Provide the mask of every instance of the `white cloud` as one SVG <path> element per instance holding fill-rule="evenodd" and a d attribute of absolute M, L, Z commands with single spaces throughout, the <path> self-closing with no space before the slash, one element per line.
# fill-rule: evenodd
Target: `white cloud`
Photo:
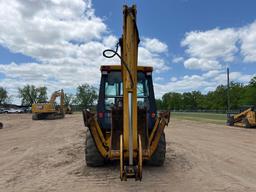
<path fill-rule="evenodd" d="M 33 63 L 0 63 L 0 73 L 4 75 L 4 79 L 1 80 L 0 85 L 7 88 L 11 95 L 17 95 L 17 88 L 29 83 L 39 86 L 43 85 L 48 87 L 50 92 L 60 88 L 68 89 L 75 88 L 78 84 L 87 83 L 97 86 L 99 83 L 100 73 L 99 69 L 101 64 L 116 64 L 120 63 L 119 58 L 107 59 L 102 56 L 102 50 L 109 48 L 114 48 L 118 38 L 112 34 L 102 19 L 96 16 L 90 0 L 76 0 L 72 1 L 66 0 L 29 1 L 17 0 L 10 1 L 0 1 L 0 44 L 8 49 L 12 52 L 18 52 L 36 59 Z M 239 29 L 215 29 L 203 32 L 194 31 L 186 34 L 181 44 L 185 47 L 188 59 L 180 56 L 172 59 L 173 63 L 183 63 L 187 69 L 200 69 L 205 72 L 201 75 L 194 75 L 179 77 L 167 77 L 161 76 L 163 72 L 170 69 L 168 61 L 168 46 L 163 42 L 158 39 L 154 38 L 141 37 L 141 41 L 139 49 L 139 65 L 152 65 L 158 73 L 155 80 L 159 82 L 155 85 L 156 95 L 160 96 L 168 91 L 187 91 L 199 89 L 205 91 L 214 89 L 219 83 L 226 83 L 225 72 L 221 67 L 223 63 L 230 63 L 234 60 L 239 50 L 239 45 L 241 45 L 240 51 L 246 62 L 252 62 L 256 61 L 255 32 L 255 23 Z M 232 72 L 231 79 L 242 82 L 248 82 L 251 76 L 238 72 Z M 165 78 L 170 82 L 163 83 Z"/>
<path fill-rule="evenodd" d="M 230 75 L 230 81 L 238 82 L 247 84 L 253 77 L 255 74 L 254 75 L 250 75 L 244 74 L 240 72 L 231 72 Z M 220 84 L 226 84 L 227 82 L 227 76 L 225 72 L 221 73 L 213 77 L 213 81 L 214 80 Z"/>
<path fill-rule="evenodd" d="M 157 82 L 155 84 L 155 89 L 156 97 L 159 98 L 164 94 L 168 92 L 186 92 L 198 90 L 202 91 L 204 93 L 215 90 L 218 85 L 225 85 L 227 81 L 226 72 L 227 71 L 221 70 L 214 70 L 205 73 L 201 75 L 186 75 L 180 78 L 175 81 L 172 80 L 163 84 L 162 82 L 161 84 Z M 240 72 L 231 72 L 230 75 L 230 80 L 233 81 L 247 84 L 252 77 L 256 75 L 256 74 L 250 75 L 244 74 Z"/>
<path fill-rule="evenodd" d="M 229 28 L 227 29 L 215 29 L 203 32 L 197 31 L 193 31 L 186 34 L 184 39 L 182 40 L 181 44 L 183 47 L 187 47 L 186 51 L 189 55 L 193 57 L 209 59 L 213 60 L 218 59 L 222 59 L 229 62 L 234 60 L 234 55 L 238 50 L 236 46 L 236 43 L 238 39 L 237 31 L 233 29 Z"/>
<path fill-rule="evenodd" d="M 171 81 L 177 81 L 177 77 L 173 77 L 172 76 Z"/>
<path fill-rule="evenodd" d="M 253 22 L 253 23 L 249 25 L 242 28 L 241 27 L 240 34 L 241 48 L 241 52 L 244 57 L 244 61 L 247 62 L 256 62 L 256 26 L 256 22 Z"/>
<path fill-rule="evenodd" d="M 15 52 L 20 52 L 24 54 L 38 59 L 56 57 L 61 57 L 72 52 L 73 46 L 69 41 L 87 42 L 94 39 L 100 39 L 103 33 L 106 32 L 106 26 L 99 17 L 94 16 L 93 10 L 90 6 L 90 1 L 75 0 L 71 2 L 67 0 L 65 1 L 19 1 L 15 0 L 10 2 L 5 1 L 1 1 L 0 5 L 1 9 L 0 16 L 1 17 L 0 24 L 1 28 L 0 33 L 0 43 Z M 90 17 L 82 14 L 84 12 L 90 12 Z"/>
<path fill-rule="evenodd" d="M 208 81 L 201 76 L 197 75 L 192 75 L 190 76 L 186 75 L 175 81 L 171 81 L 164 84 L 155 83 L 155 89 L 156 89 L 155 93 L 157 98 L 161 97 L 164 94 L 168 92 L 183 92 L 195 90 L 199 90 L 212 85 L 213 83 Z"/>
<path fill-rule="evenodd" d="M 215 70 L 211 70 L 206 73 L 203 74 L 203 77 L 208 78 L 212 78 L 218 75 L 222 72 L 224 71 L 217 70 L 213 69 Z"/>
<path fill-rule="evenodd" d="M 201 64 L 203 70 L 213 70 L 214 66 L 221 67 L 225 67 L 229 64 L 235 61 L 235 58 L 242 58 L 243 62 L 252 63 L 256 61 L 256 21 L 252 23 L 243 27 L 238 28 L 214 29 L 206 31 L 194 31 L 187 33 L 181 43 L 181 46 L 185 47 L 185 51 L 188 55 L 188 59 L 184 63 L 185 67 L 191 69 L 199 69 Z"/>
<path fill-rule="evenodd" d="M 180 63 L 184 61 L 184 58 L 182 57 L 174 57 L 172 60 L 173 63 Z"/>
<path fill-rule="evenodd" d="M 236 59 L 240 57 L 246 62 L 256 62 L 256 21 L 251 24 L 244 27 L 238 28 L 214 29 L 206 31 L 194 31 L 187 33 L 181 43 L 181 46 L 186 48 L 184 49 L 187 54 L 187 59 L 176 57 L 171 61 L 174 63 L 178 63 L 183 60 L 184 67 L 187 69 L 196 69 L 202 71 L 200 75 L 187 75 L 180 77 L 175 81 L 172 79 L 164 84 L 156 83 L 156 92 L 157 97 L 161 97 L 164 93 L 172 91 L 177 92 L 184 92 L 188 91 L 199 90 L 206 93 L 215 89 L 219 85 L 223 84 L 225 85 L 227 81 L 226 70 L 226 66 L 231 64 L 231 63 L 235 65 Z M 230 73 L 230 80 L 236 82 L 247 84 L 255 74 L 247 74 L 243 72 L 234 71 Z"/>
<path fill-rule="evenodd" d="M 76 0 L 72 1 L 66 0 L 29 1 L 17 0 L 13 0 L 9 2 L 5 1 L 0 1 L 0 6 L 1 10 L 0 15 L 0 44 L 8 49 L 12 52 L 17 52 L 34 58 L 35 62 L 31 63 L 0 63 L 0 73 L 5 77 L 0 81 L 0 86 L 6 87 L 8 91 L 11 95 L 17 95 L 17 88 L 29 84 L 33 84 L 39 86 L 47 86 L 50 93 L 58 88 L 70 89 L 75 88 L 78 84 L 87 83 L 97 86 L 99 83 L 100 73 L 99 69 L 101 64 L 120 64 L 119 58 L 107 59 L 102 56 L 103 49 L 114 48 L 118 38 L 110 32 L 103 20 L 95 15 L 91 0 Z M 167 53 L 168 49 L 167 45 L 155 38 L 151 39 L 146 37 L 142 38 L 141 45 L 139 49 L 139 63 L 142 65 L 149 65 L 154 66 L 157 71 L 169 69 L 165 60 L 162 55 Z"/>
<path fill-rule="evenodd" d="M 153 66 L 154 70 L 159 73 L 160 72 L 165 71 L 170 69 L 170 67 L 166 62 L 166 58 L 165 60 L 166 55 L 168 52 L 168 46 L 164 43 L 159 40 L 154 38 L 152 39 L 143 37 L 138 50 L 138 61 L 139 65 L 152 66 Z"/>
<path fill-rule="evenodd" d="M 113 36 L 114 35 L 110 35 L 108 36 L 103 39 L 103 43 L 105 46 L 112 47 L 116 46 L 116 45 L 118 41 L 117 37 Z"/>
<path fill-rule="evenodd" d="M 192 69 L 199 69 L 205 71 L 217 69 L 220 69 L 221 67 L 220 63 L 219 62 L 215 60 L 202 59 L 192 58 L 194 57 L 187 59 L 184 63 L 185 68 Z"/>
<path fill-rule="evenodd" d="M 170 68 L 166 63 L 166 62 L 161 54 L 156 54 L 151 52 L 147 49 L 143 47 L 139 47 L 138 53 L 139 51 L 138 61 L 139 65 L 152 66 L 153 66 L 156 72 L 159 72 L 169 70 Z"/>
<path fill-rule="evenodd" d="M 157 81 L 163 81 L 165 79 L 162 77 L 155 77 L 154 80 Z"/>
<path fill-rule="evenodd" d="M 168 46 L 166 44 L 155 38 L 142 38 L 142 43 L 141 41 L 142 47 L 143 47 L 153 53 L 164 53 L 168 51 Z"/>

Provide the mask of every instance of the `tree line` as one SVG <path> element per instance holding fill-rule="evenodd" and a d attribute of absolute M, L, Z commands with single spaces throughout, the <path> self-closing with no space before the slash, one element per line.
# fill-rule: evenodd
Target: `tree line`
<path fill-rule="evenodd" d="M 97 98 L 97 95 L 96 88 L 85 83 L 86 84 L 79 85 L 76 89 L 76 93 L 74 94 L 69 93 L 65 93 L 64 98 L 64 102 L 65 106 L 75 105 L 78 106 L 88 108 L 92 107 L 94 103 Z M 41 87 L 37 87 L 33 85 L 26 85 L 26 86 L 19 88 L 18 89 L 18 96 L 21 100 L 21 105 L 24 106 L 32 106 L 33 103 L 43 103 L 48 101 L 47 91 L 47 87 L 43 86 Z M 8 93 L 6 89 L 2 87 L 0 87 L 0 105 L 2 105 L 6 104 L 10 102 L 10 96 L 8 96 Z"/>
<path fill-rule="evenodd" d="M 169 92 L 163 95 L 161 99 L 156 99 L 157 109 L 176 110 L 218 110 L 227 111 L 227 85 L 220 85 L 213 91 L 211 91 L 206 94 L 204 94 L 199 91 L 186 92 L 182 93 L 173 92 Z M 243 106 L 247 106 L 256 105 L 256 76 L 251 79 L 248 85 L 240 84 L 242 83 L 231 82 L 229 91 L 230 95 L 230 110 L 236 110 Z M 94 103 L 97 99 L 97 93 L 96 88 L 87 84 L 77 86 L 75 94 L 65 93 L 64 101 L 66 106 L 71 105 L 75 105 L 87 108 L 92 107 Z M 21 104 L 25 106 L 30 106 L 34 103 L 38 103 L 47 101 L 47 87 L 36 87 L 33 85 L 27 85 L 21 88 L 18 88 L 19 97 L 21 100 Z M 10 101 L 7 91 L 2 87 L 0 87 L 0 106 Z"/>
<path fill-rule="evenodd" d="M 186 92 L 182 93 L 173 92 L 169 92 L 163 95 L 162 98 L 156 101 L 158 109 L 177 110 L 192 110 L 190 111 L 197 110 L 218 110 L 227 111 L 227 90 L 228 90 L 226 85 L 220 85 L 213 91 L 211 91 L 206 94 L 203 94 L 199 91 Z M 230 100 L 230 110 L 237 110 L 244 106 L 249 106 L 256 105 L 256 76 L 251 79 L 248 85 L 240 84 L 242 83 L 231 82 L 229 90 Z"/>

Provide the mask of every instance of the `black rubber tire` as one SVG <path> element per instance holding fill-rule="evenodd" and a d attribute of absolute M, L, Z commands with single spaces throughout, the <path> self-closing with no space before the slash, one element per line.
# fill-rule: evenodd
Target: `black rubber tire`
<path fill-rule="evenodd" d="M 39 119 L 37 114 L 32 114 L 32 120 L 38 120 Z"/>
<path fill-rule="evenodd" d="M 234 117 L 232 116 L 228 118 L 227 123 L 228 126 L 234 126 Z"/>
<path fill-rule="evenodd" d="M 245 119 L 244 117 L 242 121 L 245 126 L 245 128 L 251 128 L 251 126 L 247 118 L 245 116 Z"/>
<path fill-rule="evenodd" d="M 146 162 L 147 165 L 154 166 L 162 166 L 164 164 L 166 152 L 166 145 L 165 134 L 163 133 L 160 138 L 157 149 L 156 150 L 152 156 L 151 159 Z"/>
<path fill-rule="evenodd" d="M 4 128 L 3 127 L 3 123 L 1 121 L 0 123 L 0 129 Z"/>
<path fill-rule="evenodd" d="M 86 137 L 85 154 L 85 159 L 87 166 L 92 167 L 96 167 L 103 166 L 105 162 L 104 158 L 101 155 L 96 146 L 89 130 L 88 128 L 86 131 Z"/>

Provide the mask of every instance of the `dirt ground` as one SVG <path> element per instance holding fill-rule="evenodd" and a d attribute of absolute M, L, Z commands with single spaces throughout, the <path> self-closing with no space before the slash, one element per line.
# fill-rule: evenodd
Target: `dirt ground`
<path fill-rule="evenodd" d="M 91 168 L 86 166 L 84 162 L 84 158 L 85 126 L 84 128 L 81 114 L 70 115 L 61 120 L 43 121 L 31 121 L 31 114 L 12 114 L 10 115 L 0 114 L 0 119 L 4 124 L 4 128 L 0 130 L 0 192 L 32 192 L 57 191 L 61 192 L 100 191 L 108 192 L 109 191 L 145 191 L 200 192 L 256 192 L 256 129 L 231 128 L 226 126 L 196 122 L 185 120 L 172 119 L 169 127 L 165 129 L 167 141 L 167 155 L 164 167 L 151 167 L 145 166 L 143 170 L 143 178 L 142 182 L 135 182 L 133 179 L 126 182 L 121 182 L 119 178 L 119 165 L 110 165 L 100 168 Z"/>

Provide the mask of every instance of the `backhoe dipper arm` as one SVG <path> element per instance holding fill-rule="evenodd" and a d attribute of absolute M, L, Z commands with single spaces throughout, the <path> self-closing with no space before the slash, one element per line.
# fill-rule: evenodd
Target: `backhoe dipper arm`
<path fill-rule="evenodd" d="M 120 44 L 121 44 L 121 49 L 122 65 L 121 70 L 122 68 L 123 90 L 123 147 L 124 151 L 129 151 L 129 165 L 133 166 L 134 151 L 138 151 L 138 145 L 137 140 L 138 142 L 137 123 L 137 72 L 138 52 L 139 36 L 136 23 L 136 6 L 128 7 L 126 4 L 123 8 L 123 32 Z M 130 75 L 125 66 L 125 63 L 130 71 Z"/>

